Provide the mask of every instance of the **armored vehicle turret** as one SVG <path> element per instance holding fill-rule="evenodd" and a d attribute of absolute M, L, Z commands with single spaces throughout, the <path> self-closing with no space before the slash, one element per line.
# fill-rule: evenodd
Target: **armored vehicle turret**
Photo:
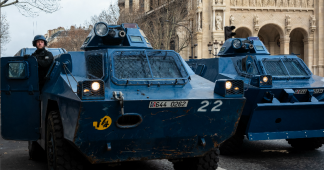
<path fill-rule="evenodd" d="M 154 50 L 137 24 L 108 25 L 101 22 L 96 24 L 82 46 L 83 51 L 58 55 L 46 77 L 47 81 L 41 91 L 39 91 L 37 61 L 33 56 L 1 58 L 1 132 L 3 139 L 29 141 L 29 152 L 32 159 L 39 159 L 45 149 L 49 169 L 82 169 L 85 162 L 93 164 L 106 163 L 114 164 L 119 162 L 158 159 L 168 159 L 174 163 L 175 169 L 216 169 L 218 160 L 218 146 L 235 133 L 236 127 L 245 103 L 243 95 L 243 81 L 230 78 L 230 80 L 224 79 L 215 84 L 195 74 L 177 52 L 166 50 Z"/>
<path fill-rule="evenodd" d="M 250 37 L 246 38 L 228 38 L 218 53 L 219 58 L 191 60 L 187 62 L 194 71 L 201 76 L 211 81 L 216 83 L 222 79 L 238 79 L 244 81 L 245 88 L 244 92 L 247 102 L 245 106 L 235 135 L 231 138 L 222 144 L 220 148 L 221 154 L 232 154 L 238 151 L 243 139 L 244 134 L 250 141 L 261 140 L 286 139 L 294 148 L 307 149 L 314 149 L 322 146 L 324 142 L 324 126 L 323 122 L 324 98 L 324 85 L 323 78 L 312 74 L 304 62 L 295 55 L 271 55 L 258 37 Z"/>

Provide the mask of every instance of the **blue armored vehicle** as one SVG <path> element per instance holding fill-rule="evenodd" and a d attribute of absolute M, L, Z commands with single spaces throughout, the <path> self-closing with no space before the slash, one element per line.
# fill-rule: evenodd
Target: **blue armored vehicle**
<path fill-rule="evenodd" d="M 37 62 L 34 56 L 22 56 L 1 58 L 1 133 L 3 138 L 7 140 L 16 140 L 29 141 L 29 154 L 32 159 L 40 159 L 45 150 L 49 169 L 82 169 L 86 165 L 106 163 L 114 164 L 127 161 L 138 161 L 156 159 L 167 159 L 174 162 L 175 169 L 180 169 L 184 166 L 194 169 L 216 169 L 217 165 L 219 152 L 218 147 L 221 143 L 235 134 L 236 127 L 245 103 L 243 95 L 243 80 L 223 79 L 215 84 L 195 74 L 177 52 L 165 50 L 154 50 L 137 24 L 108 25 L 101 22 L 96 24 L 82 46 L 83 51 L 57 55 L 46 77 L 47 81 L 41 91 L 39 88 Z"/>
<path fill-rule="evenodd" d="M 23 48 L 19 50 L 14 56 L 18 56 L 31 55 L 36 51 L 36 48 Z M 63 48 L 46 48 L 46 50 L 47 50 L 53 54 L 53 56 L 58 56 L 56 55 L 67 53 L 67 51 Z"/>
<path fill-rule="evenodd" d="M 324 125 L 323 121 L 324 117 L 324 85 L 323 78 L 312 74 L 304 62 L 295 55 L 271 55 L 258 37 L 250 37 L 246 38 L 228 38 L 221 48 L 218 54 L 219 58 L 203 59 L 193 59 L 187 62 L 192 69 L 199 75 L 213 82 L 217 82 L 223 79 L 238 79 L 244 81 L 244 95 L 247 100 L 235 135 L 221 145 L 220 150 L 221 154 L 233 154 L 238 151 L 243 141 L 244 135 L 251 141 L 261 140 L 282 139 L 286 139 L 291 146 L 302 149 L 315 149 L 321 147 L 324 142 Z"/>

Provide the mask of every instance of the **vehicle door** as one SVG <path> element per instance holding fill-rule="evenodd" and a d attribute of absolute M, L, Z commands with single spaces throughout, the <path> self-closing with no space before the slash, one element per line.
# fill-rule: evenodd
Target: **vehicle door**
<path fill-rule="evenodd" d="M 40 135 L 39 131 L 40 123 L 40 110 L 38 78 L 38 65 L 36 59 L 33 57 L 23 58 L 25 57 L 2 57 L 1 60 L 1 134 L 4 139 L 11 140 L 23 140 L 27 141 L 39 139 Z"/>

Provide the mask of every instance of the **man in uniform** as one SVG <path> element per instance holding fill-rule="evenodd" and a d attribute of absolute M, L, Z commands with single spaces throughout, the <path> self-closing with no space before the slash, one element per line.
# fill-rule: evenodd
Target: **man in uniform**
<path fill-rule="evenodd" d="M 44 36 L 40 35 L 36 35 L 34 38 L 33 42 L 32 42 L 34 47 L 38 48 L 37 49 L 32 55 L 32 56 L 36 57 L 38 63 L 38 67 L 39 85 L 40 91 L 41 91 L 45 83 L 45 77 L 54 60 L 53 54 L 45 49 L 45 46 L 47 46 L 47 42 Z"/>

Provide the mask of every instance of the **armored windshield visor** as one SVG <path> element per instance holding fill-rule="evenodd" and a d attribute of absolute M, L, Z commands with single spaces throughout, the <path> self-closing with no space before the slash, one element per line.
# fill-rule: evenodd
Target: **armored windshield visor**
<path fill-rule="evenodd" d="M 184 67 L 182 60 L 175 52 L 169 51 L 155 51 L 131 51 L 117 52 L 113 53 L 112 60 L 112 65 L 113 83 L 120 85 L 130 84 L 128 85 L 147 84 L 156 84 L 160 85 L 167 84 L 185 84 L 188 80 L 189 76 L 187 71 Z"/>

